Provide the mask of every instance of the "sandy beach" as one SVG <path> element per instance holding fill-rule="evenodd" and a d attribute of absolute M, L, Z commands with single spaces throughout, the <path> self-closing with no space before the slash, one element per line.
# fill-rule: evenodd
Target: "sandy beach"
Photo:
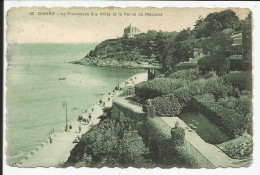
<path fill-rule="evenodd" d="M 90 129 L 92 125 L 98 124 L 100 120 L 98 117 L 102 115 L 104 107 L 112 107 L 113 99 L 114 97 L 119 95 L 123 91 L 115 91 L 114 93 L 112 92 L 99 98 L 97 102 L 91 108 L 86 110 L 81 113 L 82 117 L 89 120 L 89 123 L 81 122 L 75 120 L 68 123 L 73 127 L 67 132 L 63 131 L 61 132 L 53 133 L 51 136 L 52 144 L 49 138 L 43 143 L 34 150 L 23 160 L 15 166 L 22 167 L 59 167 L 59 165 L 67 160 L 70 154 L 70 152 L 74 147 L 77 144 L 72 142 L 79 137 L 80 138 L 82 134 L 86 133 Z M 146 81 L 148 77 L 147 73 L 140 73 L 136 74 L 123 82 L 118 87 L 123 88 L 127 86 L 133 86 L 141 82 Z M 101 98 L 103 103 L 104 101 L 104 105 L 99 105 L 99 101 Z M 91 119 L 88 118 L 91 114 Z"/>

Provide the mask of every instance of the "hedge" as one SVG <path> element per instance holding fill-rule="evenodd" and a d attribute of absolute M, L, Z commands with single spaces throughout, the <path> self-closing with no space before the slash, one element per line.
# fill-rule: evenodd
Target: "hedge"
<path fill-rule="evenodd" d="M 159 97 L 149 100 L 148 101 L 149 103 L 146 107 L 147 114 L 149 117 L 162 116 L 172 117 L 179 114 L 181 111 L 182 107 L 178 100 L 174 95 L 170 94 L 165 96 Z"/>
<path fill-rule="evenodd" d="M 168 94 L 174 94 L 178 98 L 181 103 L 185 104 L 190 101 L 191 97 L 198 95 L 201 95 L 206 93 L 213 94 L 216 99 L 222 98 L 227 96 L 231 96 L 235 94 L 234 89 L 230 83 L 224 81 L 224 79 L 216 75 L 212 75 L 208 78 L 201 78 L 197 80 L 192 81 L 185 77 L 184 79 L 184 75 L 190 73 L 182 73 L 178 74 L 176 73 L 171 76 L 182 77 L 183 78 L 179 79 L 163 78 L 159 78 L 141 83 L 136 86 L 135 89 L 136 96 L 140 97 L 140 98 L 145 100 L 149 99 Z"/>
<path fill-rule="evenodd" d="M 167 94 L 173 93 L 174 90 L 179 88 L 187 84 L 185 80 L 178 79 L 162 78 L 156 78 L 156 79 L 149 81 L 143 82 L 135 86 L 135 90 L 136 96 L 137 96 L 143 99 L 149 99 Z"/>
<path fill-rule="evenodd" d="M 213 95 L 209 94 L 205 94 L 200 96 L 196 96 L 194 99 L 200 104 L 208 109 L 203 111 L 207 117 L 208 116 L 215 117 L 213 121 L 215 121 L 217 125 L 224 128 L 228 133 L 227 134 L 233 137 L 236 137 L 241 135 L 245 133 L 252 133 L 252 108 L 251 110 L 252 105 L 251 98 L 247 96 L 240 96 L 239 98 L 231 97 L 226 97 L 215 101 L 215 99 Z"/>
<path fill-rule="evenodd" d="M 177 64 L 176 64 L 173 69 L 176 70 L 181 70 L 192 69 L 197 67 L 197 63 L 189 62 L 181 62 Z"/>
<path fill-rule="evenodd" d="M 178 79 L 194 80 L 196 80 L 202 77 L 201 72 L 196 68 L 197 69 L 191 68 L 193 69 L 182 70 L 174 72 L 168 75 L 169 78 Z"/>

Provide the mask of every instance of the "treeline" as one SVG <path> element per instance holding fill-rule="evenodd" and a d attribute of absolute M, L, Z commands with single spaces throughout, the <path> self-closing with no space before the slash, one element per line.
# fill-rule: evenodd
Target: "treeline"
<path fill-rule="evenodd" d="M 149 59 L 159 61 L 163 67 L 164 72 L 172 69 L 177 63 L 190 60 L 188 59 L 193 57 L 194 48 L 202 48 L 204 53 L 207 55 L 207 59 L 204 60 L 205 64 L 213 64 L 221 62 L 231 54 L 232 50 L 241 50 L 243 46 L 243 56 L 245 60 L 251 60 L 252 38 L 251 34 L 252 30 L 252 16 L 250 12 L 244 20 L 240 20 L 234 11 L 230 10 L 223 10 L 225 11 L 211 13 L 204 18 L 200 18 L 197 20 L 193 29 L 188 28 L 178 32 L 167 32 L 159 31 L 159 32 L 151 30 L 146 33 L 137 34 L 134 39 L 126 39 L 124 38 L 112 39 L 104 41 L 100 44 L 85 57 L 90 58 L 99 58 L 104 59 L 109 58 L 116 59 L 119 61 L 141 61 L 144 59 Z M 235 33 L 242 33 L 243 39 L 243 45 L 236 48 L 232 47 L 233 39 L 232 41 L 231 35 Z M 215 67 L 210 67 L 209 70 L 215 70 Z"/>
<path fill-rule="evenodd" d="M 160 55 L 162 50 L 163 50 L 164 42 L 169 42 L 173 40 L 174 40 L 175 36 L 176 36 L 177 32 L 167 32 L 150 30 L 146 33 L 143 33 L 136 35 L 134 39 L 128 39 L 124 38 L 112 39 L 106 40 L 99 44 L 94 50 L 90 51 L 86 58 L 94 58 L 105 59 L 109 58 L 118 60 L 119 61 L 143 61 L 143 59 L 149 59 L 153 57 L 155 61 L 159 56 Z"/>
<path fill-rule="evenodd" d="M 184 29 L 178 34 L 172 42 L 166 44 L 160 61 L 166 71 L 170 70 L 178 63 L 183 61 L 187 61 L 193 57 L 194 48 L 202 48 L 204 54 L 208 56 L 203 60 L 206 64 L 215 66 L 216 67 L 208 67 L 209 71 L 213 70 L 218 71 L 219 67 L 224 60 L 226 58 L 232 54 L 232 51 L 240 50 L 242 53 L 242 48 L 243 46 L 243 57 L 247 60 L 251 60 L 252 36 L 251 38 L 252 22 L 252 16 L 250 12 L 244 20 L 240 20 L 236 13 L 231 10 L 223 10 L 225 11 L 211 13 L 204 18 L 199 18 L 196 22 L 194 29 L 190 31 L 190 28 Z M 243 39 L 242 46 L 233 47 L 232 48 L 233 40 L 231 37 L 232 35 L 237 33 L 242 33 Z M 218 67 L 214 65 L 218 63 Z M 208 71 L 206 67 L 204 71 Z"/>

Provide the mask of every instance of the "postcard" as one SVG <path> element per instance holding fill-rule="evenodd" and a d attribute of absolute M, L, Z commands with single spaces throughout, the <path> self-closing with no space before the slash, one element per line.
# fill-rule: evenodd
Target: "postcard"
<path fill-rule="evenodd" d="M 84 167 L 100 168 L 105 167 L 134 168 L 177 168 L 198 169 L 233 168 L 250 167 L 254 159 L 253 154 L 253 104 L 252 73 L 253 23 L 254 15 L 250 8 L 165 7 L 161 8 L 151 7 L 79 7 L 53 7 L 36 6 L 32 7 L 14 7 L 9 9 L 6 16 L 7 26 L 6 37 L 7 47 L 6 60 L 7 64 L 6 73 L 6 136 L 7 145 L 5 149 L 6 164 L 11 167 L 27 168 L 46 167 L 66 168 L 71 167 L 79 168 Z"/>

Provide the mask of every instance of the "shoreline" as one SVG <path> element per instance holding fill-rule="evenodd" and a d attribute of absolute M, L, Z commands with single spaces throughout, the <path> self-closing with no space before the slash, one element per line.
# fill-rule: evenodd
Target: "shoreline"
<path fill-rule="evenodd" d="M 136 69 L 143 69 L 148 68 L 161 69 L 162 67 L 162 66 L 150 64 L 140 64 L 134 65 L 132 65 L 137 63 L 135 62 L 129 62 L 129 64 L 122 64 L 119 66 L 115 64 L 98 64 L 91 62 L 83 62 L 80 60 L 76 61 L 72 61 L 68 62 L 68 63 L 80 65 L 86 65 L 96 67 L 104 67 L 119 68 Z M 133 64 L 130 64 L 131 63 Z"/>
<path fill-rule="evenodd" d="M 100 120 L 99 118 L 103 113 L 103 108 L 108 107 L 112 107 L 114 97 L 120 95 L 123 91 L 115 91 L 115 93 L 111 92 L 102 96 L 98 97 L 96 103 L 91 106 L 93 107 L 82 112 L 83 118 L 88 118 L 89 114 L 92 116 L 88 124 L 84 123 L 85 122 L 80 122 L 75 119 L 67 123 L 73 127 L 67 132 L 63 131 L 63 132 L 52 133 L 51 137 L 53 141 L 50 143 L 49 139 L 46 140 L 29 153 L 25 158 L 18 163 L 8 166 L 21 167 L 59 167 L 59 165 L 66 161 L 70 155 L 70 151 L 75 147 L 76 143 L 72 143 L 77 137 L 81 137 L 83 134 L 87 133 L 92 126 L 98 124 Z M 135 74 L 127 79 L 121 83 L 119 87 L 123 88 L 127 86 L 133 86 L 141 82 L 146 81 L 148 76 L 146 72 L 142 73 Z M 99 102 L 100 98 L 104 102 L 103 105 L 100 105 Z M 81 132 L 79 132 L 79 127 L 81 128 Z"/>

